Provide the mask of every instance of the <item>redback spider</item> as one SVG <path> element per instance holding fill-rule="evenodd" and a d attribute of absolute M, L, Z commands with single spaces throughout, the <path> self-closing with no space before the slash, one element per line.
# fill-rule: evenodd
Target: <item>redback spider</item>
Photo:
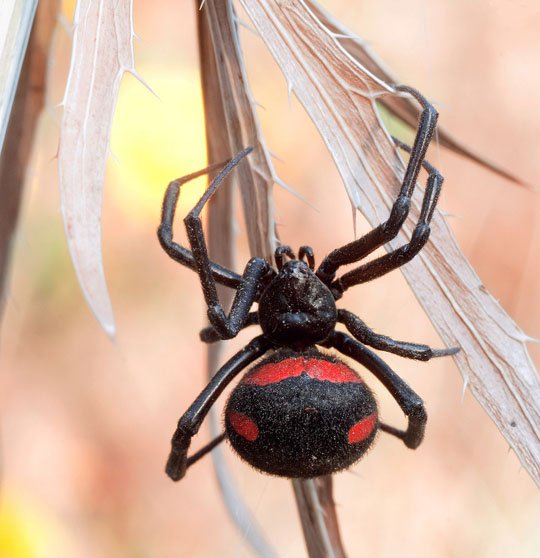
<path fill-rule="evenodd" d="M 249 259 L 242 276 L 209 260 L 200 217 L 202 209 L 226 177 L 253 149 L 247 147 L 223 167 L 199 201 L 184 219 L 191 251 L 173 241 L 173 222 L 181 186 L 192 179 L 217 169 L 219 165 L 214 165 L 170 183 L 165 195 L 158 234 L 161 245 L 171 258 L 197 272 L 208 309 L 209 326 L 200 331 L 201 341 L 210 343 L 233 338 L 244 328 L 258 324 L 263 331 L 222 366 L 180 419 L 174 437 L 165 472 L 174 480 L 181 480 L 189 466 L 226 438 L 244 460 L 263 472 L 293 478 L 309 478 L 332 473 L 350 466 L 366 452 L 379 430 L 400 438 L 408 448 L 416 449 L 423 440 L 427 416 L 422 399 L 379 357 L 365 345 L 412 359 L 424 360 L 456 353 L 458 348 L 435 350 L 426 345 L 397 341 L 373 331 L 354 313 L 336 307 L 336 302 L 348 288 L 380 277 L 405 264 L 415 257 L 428 241 L 431 221 L 444 178 L 424 158 L 436 125 L 437 112 L 425 98 L 411 87 L 397 86 L 396 91 L 410 93 L 423 107 L 412 149 L 395 139 L 396 144 L 410 154 L 402 185 L 387 220 L 360 238 L 331 252 L 316 269 L 313 249 L 303 245 L 296 255 L 289 246 L 278 246 L 274 255 L 276 269 L 264 259 L 257 257 Z M 358 374 L 338 358 L 320 350 L 317 346 L 336 350 L 356 361 L 376 376 L 394 398 L 408 419 L 406 431 L 380 422 L 375 397 Z M 225 432 L 189 458 L 189 443 L 217 398 L 237 375 L 266 354 L 244 377 L 229 397 L 224 414 Z M 418 221 L 408 243 L 336 277 L 339 268 L 358 262 L 396 237 L 408 215 L 412 196 L 421 166 L 427 170 L 428 176 Z M 236 290 L 230 313 L 226 314 L 218 298 L 217 283 Z M 338 323 L 344 325 L 350 335 L 334 329 Z M 254 303 L 258 304 L 257 310 L 250 311 Z"/>

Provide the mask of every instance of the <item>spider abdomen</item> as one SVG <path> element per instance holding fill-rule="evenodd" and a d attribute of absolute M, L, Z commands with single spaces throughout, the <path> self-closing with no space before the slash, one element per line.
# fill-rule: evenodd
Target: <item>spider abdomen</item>
<path fill-rule="evenodd" d="M 329 474 L 349 467 L 365 453 L 375 438 L 378 427 L 377 405 L 372 393 L 356 372 L 339 360 L 315 351 L 293 355 L 279 352 L 256 366 L 245 376 L 230 396 L 225 412 L 225 429 L 232 446 L 243 459 L 261 471 L 291 478 L 309 478 Z"/>

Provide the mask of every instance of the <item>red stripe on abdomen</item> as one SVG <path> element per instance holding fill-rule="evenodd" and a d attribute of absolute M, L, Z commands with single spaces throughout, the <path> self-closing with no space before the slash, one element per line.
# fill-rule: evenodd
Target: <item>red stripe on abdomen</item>
<path fill-rule="evenodd" d="M 370 436 L 374 429 L 376 425 L 377 421 L 377 414 L 375 413 L 363 419 L 354 424 L 349 430 L 348 437 L 348 443 L 351 444 L 358 443 L 366 439 Z"/>
<path fill-rule="evenodd" d="M 227 412 L 227 417 L 233 429 L 242 437 L 251 442 L 255 441 L 259 435 L 259 430 L 255 422 L 251 418 L 244 414 L 233 411 Z"/>
<path fill-rule="evenodd" d="M 262 386 L 278 382 L 291 377 L 297 377 L 304 373 L 311 378 L 322 381 L 326 380 L 335 383 L 362 383 L 363 381 L 357 373 L 348 366 L 343 363 L 328 360 L 312 358 L 307 359 L 300 357 L 298 358 L 288 358 L 284 360 L 273 363 L 264 364 L 247 375 L 242 381 L 242 383 Z"/>

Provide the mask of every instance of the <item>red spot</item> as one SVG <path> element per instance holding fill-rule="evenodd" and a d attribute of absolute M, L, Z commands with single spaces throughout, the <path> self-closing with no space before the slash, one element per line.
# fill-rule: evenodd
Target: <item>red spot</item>
<path fill-rule="evenodd" d="M 265 364 L 256 369 L 242 380 L 242 383 L 251 384 L 262 386 L 278 382 L 291 377 L 297 377 L 304 373 L 308 375 L 310 378 L 322 381 L 326 380 L 335 383 L 360 383 L 363 381 L 355 371 L 343 363 L 323 359 L 298 357 L 300 358 L 289 358 L 278 362 Z"/>
<path fill-rule="evenodd" d="M 259 435 L 259 430 L 255 422 L 245 414 L 239 413 L 234 411 L 230 411 L 227 416 L 228 420 L 235 431 L 242 437 L 251 442 L 255 441 Z"/>
<path fill-rule="evenodd" d="M 369 437 L 373 431 L 377 421 L 377 414 L 375 413 L 359 421 L 352 426 L 349 431 L 348 438 L 348 443 L 351 444 L 357 443 L 362 441 Z"/>

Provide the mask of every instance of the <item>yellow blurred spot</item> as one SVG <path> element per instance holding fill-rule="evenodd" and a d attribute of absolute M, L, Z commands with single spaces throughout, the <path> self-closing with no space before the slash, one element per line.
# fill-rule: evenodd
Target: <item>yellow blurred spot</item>
<path fill-rule="evenodd" d="M 204 119 L 198 76 L 192 69 L 181 74 L 177 69 L 148 70 L 139 66 L 138 70 L 159 98 L 154 97 L 139 81 L 127 74 L 123 81 L 113 127 L 111 146 L 113 158 L 108 167 L 108 189 L 119 208 L 133 217 L 156 221 L 165 189 L 171 180 L 193 172 L 206 166 L 205 152 Z M 188 184 L 182 192 L 178 214 L 183 214 L 196 203 L 206 184 L 206 178 Z"/>
<path fill-rule="evenodd" d="M 2 495 L 2 502 L 0 508 L 0 558 L 27 558 L 65 556 L 67 549 L 66 538 L 58 522 L 32 502 L 12 493 L 8 492 Z"/>
<path fill-rule="evenodd" d="M 62 0 L 61 7 L 61 11 L 68 21 L 72 22 L 75 11 L 76 1 L 77 0 Z"/>

